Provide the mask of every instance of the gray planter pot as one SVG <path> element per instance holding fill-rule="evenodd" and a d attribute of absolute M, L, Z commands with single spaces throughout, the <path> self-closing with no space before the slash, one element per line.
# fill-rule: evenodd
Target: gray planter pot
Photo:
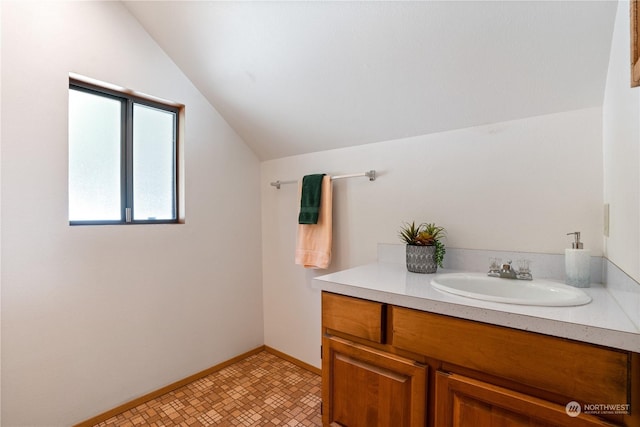
<path fill-rule="evenodd" d="M 406 245 L 406 264 L 408 271 L 418 273 L 435 273 L 437 270 L 437 264 L 435 258 L 436 245 L 428 246 L 424 246 Z"/>

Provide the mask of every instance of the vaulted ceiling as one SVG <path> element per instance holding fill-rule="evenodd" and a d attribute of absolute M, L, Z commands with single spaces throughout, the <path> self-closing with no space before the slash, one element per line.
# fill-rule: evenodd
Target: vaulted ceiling
<path fill-rule="evenodd" d="M 262 160 L 412 136 L 563 111 L 602 105 L 616 6 L 614 1 L 482 1 L 366 2 L 315 1 L 309 2 L 125 1 L 127 8 Z"/>

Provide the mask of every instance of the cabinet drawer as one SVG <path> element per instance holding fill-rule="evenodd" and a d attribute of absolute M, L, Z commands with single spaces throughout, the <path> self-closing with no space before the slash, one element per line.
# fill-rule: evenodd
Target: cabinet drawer
<path fill-rule="evenodd" d="M 378 343 L 384 343 L 384 327 L 386 304 L 350 297 L 323 292 L 322 295 L 322 320 L 323 330 L 329 329 L 372 341 Z"/>
<path fill-rule="evenodd" d="M 391 345 L 413 352 L 426 355 L 443 361 L 514 381 L 585 403 L 599 403 L 606 402 L 629 403 L 630 383 L 629 373 L 630 353 L 548 336 L 398 307 L 391 307 L 392 332 Z"/>

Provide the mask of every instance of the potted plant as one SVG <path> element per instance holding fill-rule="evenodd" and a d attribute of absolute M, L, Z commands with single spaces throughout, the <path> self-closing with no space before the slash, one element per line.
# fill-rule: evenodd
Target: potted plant
<path fill-rule="evenodd" d="M 402 240 L 406 243 L 406 262 L 407 268 L 410 272 L 423 273 L 435 273 L 438 266 L 442 267 L 444 255 L 446 251 L 444 245 L 441 240 L 446 234 L 445 229 L 432 223 L 423 223 L 417 226 L 414 220 L 411 224 L 406 223 L 401 227 L 399 235 Z"/>

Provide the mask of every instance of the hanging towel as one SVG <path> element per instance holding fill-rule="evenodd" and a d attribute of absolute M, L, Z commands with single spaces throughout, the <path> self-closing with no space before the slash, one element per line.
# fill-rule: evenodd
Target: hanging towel
<path fill-rule="evenodd" d="M 303 177 L 302 186 L 302 193 L 300 199 L 300 210 L 298 220 L 299 224 L 317 224 L 321 200 L 322 185 L 324 174 L 315 174 L 313 175 L 307 175 Z"/>
<path fill-rule="evenodd" d="M 303 266 L 306 268 L 327 268 L 331 260 L 332 234 L 332 184 L 330 175 L 322 177 L 322 186 L 320 206 L 317 224 L 298 224 L 297 237 L 297 242 L 295 256 L 295 263 Z M 303 185 L 300 185 L 300 192 L 301 194 Z"/>

